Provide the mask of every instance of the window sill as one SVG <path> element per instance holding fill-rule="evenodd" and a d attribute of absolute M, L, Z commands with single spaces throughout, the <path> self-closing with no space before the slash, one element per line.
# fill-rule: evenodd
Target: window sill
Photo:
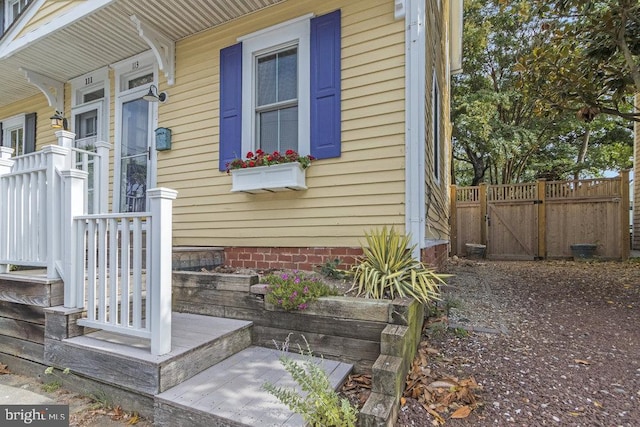
<path fill-rule="evenodd" d="M 303 169 L 298 162 L 292 162 L 268 166 L 264 166 L 242 169 L 237 169 L 231 170 L 232 180 L 232 185 L 231 192 L 245 192 L 254 194 L 256 193 L 286 191 L 291 190 L 307 190 L 305 179 L 306 177 L 306 169 Z"/>

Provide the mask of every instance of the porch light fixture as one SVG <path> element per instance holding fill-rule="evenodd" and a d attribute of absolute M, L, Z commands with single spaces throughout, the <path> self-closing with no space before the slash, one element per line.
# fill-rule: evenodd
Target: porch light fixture
<path fill-rule="evenodd" d="M 51 122 L 51 127 L 54 129 L 59 129 L 68 130 L 68 122 L 66 118 L 64 117 L 62 112 L 56 110 L 55 114 L 50 118 Z"/>
<path fill-rule="evenodd" d="M 151 85 L 149 89 L 149 92 L 142 98 L 146 101 L 151 102 L 159 102 L 163 103 L 165 102 L 167 98 L 167 94 L 166 92 L 162 92 L 158 93 L 158 89 L 155 85 Z"/>

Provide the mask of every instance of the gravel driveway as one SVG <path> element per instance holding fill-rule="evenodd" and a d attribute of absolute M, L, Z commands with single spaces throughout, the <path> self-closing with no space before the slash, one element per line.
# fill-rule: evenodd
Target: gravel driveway
<path fill-rule="evenodd" d="M 447 271 L 453 274 L 446 295 L 449 325 L 460 328 L 446 332 L 433 326 L 428 330 L 426 339 L 433 355 L 426 366 L 429 372 L 462 379 L 473 377 L 482 388 L 474 393 L 482 403 L 464 419 L 449 419 L 450 414 L 442 414 L 448 426 L 514 425 L 521 426 L 640 426 L 640 262 L 602 262 L 584 263 L 569 261 L 505 262 L 453 260 Z M 437 425 L 433 417 L 411 398 L 400 413 L 399 425 Z M 473 332 L 467 335 L 462 328 Z"/>

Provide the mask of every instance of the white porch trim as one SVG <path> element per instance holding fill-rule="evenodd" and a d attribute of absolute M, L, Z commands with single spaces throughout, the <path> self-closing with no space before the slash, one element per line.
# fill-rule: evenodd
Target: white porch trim
<path fill-rule="evenodd" d="M 102 8 L 116 0 L 94 0 L 81 2 L 67 13 L 59 16 L 47 23 L 17 39 L 13 40 L 36 13 L 46 0 L 37 0 L 37 2 L 31 6 L 25 15 L 21 17 L 21 25 L 16 25 L 9 33 L 5 34 L 7 45 L 0 45 L 0 60 L 8 57 L 29 46 L 33 43 L 49 35 Z"/>
<path fill-rule="evenodd" d="M 154 54 L 160 70 L 164 71 L 165 77 L 169 86 L 173 86 L 175 82 L 175 41 L 171 39 L 153 26 L 139 19 L 135 14 L 129 17 L 135 25 L 139 35 L 150 47 Z"/>
<path fill-rule="evenodd" d="M 64 83 L 29 69 L 21 68 L 20 70 L 24 72 L 27 81 L 37 87 L 45 96 L 50 106 L 54 108 L 56 111 L 63 112 L 64 110 Z"/>

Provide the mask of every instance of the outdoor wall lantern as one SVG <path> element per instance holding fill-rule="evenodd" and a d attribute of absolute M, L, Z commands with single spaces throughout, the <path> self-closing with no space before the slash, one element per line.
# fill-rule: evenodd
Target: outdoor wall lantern
<path fill-rule="evenodd" d="M 142 98 L 146 101 L 151 102 L 157 102 L 164 103 L 167 99 L 167 94 L 166 92 L 162 92 L 158 93 L 158 89 L 155 85 L 151 85 L 149 89 L 149 92 Z"/>
<path fill-rule="evenodd" d="M 68 123 L 67 119 L 63 117 L 63 113 L 59 111 L 56 110 L 55 114 L 50 118 L 51 122 L 51 127 L 54 129 L 59 129 L 68 130 Z"/>

